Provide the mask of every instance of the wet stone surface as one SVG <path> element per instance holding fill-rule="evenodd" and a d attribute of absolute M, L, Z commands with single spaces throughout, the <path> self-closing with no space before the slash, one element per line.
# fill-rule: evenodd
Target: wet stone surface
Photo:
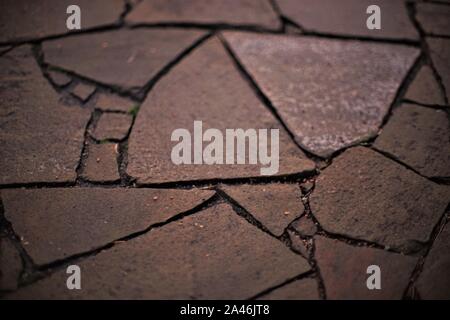
<path fill-rule="evenodd" d="M 396 45 L 288 36 L 260 35 L 241 33 L 226 33 L 226 38 L 242 63 L 278 111 L 282 119 L 294 134 L 297 142 L 316 155 L 327 157 L 337 150 L 374 136 L 388 110 L 403 79 L 420 52 L 414 48 Z"/>

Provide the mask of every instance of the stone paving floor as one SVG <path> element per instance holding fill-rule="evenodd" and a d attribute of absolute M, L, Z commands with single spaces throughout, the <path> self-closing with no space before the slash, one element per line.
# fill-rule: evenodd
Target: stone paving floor
<path fill-rule="evenodd" d="M 167 299 L 450 299 L 450 1 L 336 0 L 76 0 L 82 9 L 82 31 L 67 33 L 65 9 L 73 0 L 3 0 L 0 4 L 0 195 L 0 297 L 6 299 L 134 298 Z M 172 130 L 191 127 L 195 119 L 213 128 L 280 128 L 280 171 L 272 177 L 259 176 L 259 169 L 251 165 L 174 165 L 170 159 Z M 368 30 L 365 25 L 366 7 L 377 3 L 382 9 L 382 30 Z M 82 290 L 68 290 L 66 267 L 75 264 L 82 269 Z M 366 268 L 373 264 L 381 267 L 382 290 L 368 290 Z"/>

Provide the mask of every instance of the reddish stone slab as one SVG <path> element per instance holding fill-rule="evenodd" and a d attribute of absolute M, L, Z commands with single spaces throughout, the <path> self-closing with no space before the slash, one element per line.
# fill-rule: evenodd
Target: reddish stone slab
<path fill-rule="evenodd" d="M 117 245 L 84 260 L 79 263 L 82 274 L 82 290 L 69 290 L 60 284 L 65 283 L 67 276 L 64 269 L 57 272 L 45 279 L 22 289 L 6 298 L 57 299 L 91 299 L 95 298 L 108 299 L 246 299 L 308 270 L 309 266 L 305 259 L 289 250 L 284 244 L 254 227 L 235 213 L 228 204 L 220 204 L 206 210 L 152 231 L 135 239 Z"/>
<path fill-rule="evenodd" d="M 83 102 L 86 102 L 94 93 L 96 89 L 96 87 L 82 83 L 78 83 L 72 90 L 72 94 L 77 97 Z"/>
<path fill-rule="evenodd" d="M 297 280 L 283 286 L 272 291 L 267 294 L 262 296 L 260 299 L 265 300 L 316 300 L 320 299 L 318 289 L 317 280 L 310 278 L 304 278 L 306 279 Z"/>
<path fill-rule="evenodd" d="M 342 242 L 319 236 L 315 238 L 315 257 L 324 283 L 327 299 L 350 300 L 374 300 L 397 300 L 401 299 L 417 262 L 417 258 L 389 252 L 382 250 L 366 247 L 359 247 L 348 245 Z M 367 274 L 367 268 L 372 265 L 376 265 L 380 268 L 381 276 L 381 289 L 368 290 L 367 286 L 367 280 L 371 274 Z"/>
<path fill-rule="evenodd" d="M 433 300 L 439 300 L 437 299 L 450 300 L 450 278 L 449 274 L 450 266 L 450 227 L 448 223 L 439 233 L 429 253 L 426 258 L 423 268 L 416 285 L 419 291 L 419 294 L 422 299 Z"/>
<path fill-rule="evenodd" d="M 438 83 L 434 76 L 432 69 L 428 66 L 424 65 L 420 70 L 411 84 L 408 89 L 404 97 L 405 99 L 409 100 L 423 104 L 430 105 L 444 105 L 445 101 Z"/>
<path fill-rule="evenodd" d="M 25 248 L 32 258 L 34 262 L 40 265 L 48 263 L 94 249 L 133 233 L 144 230 L 151 225 L 163 222 L 178 214 L 189 210 L 211 197 L 214 192 L 206 190 L 177 190 L 143 189 L 103 188 L 54 188 L 50 189 L 20 189 L 2 190 L 2 196 L 6 217 L 12 224 L 15 231 L 21 238 Z"/>
<path fill-rule="evenodd" d="M 68 0 L 42 0 L 38 1 L 18 0 L 2 0 L 0 4 L 0 42 L 22 41 L 29 39 L 34 39 L 52 36 L 71 32 L 66 25 L 66 21 L 69 16 L 66 12 L 68 6 L 74 4 L 78 5 L 81 10 L 81 29 L 82 31 L 96 27 L 115 24 L 119 21 L 120 16 L 125 9 L 125 4 L 123 0 L 77 0 L 76 2 Z"/>
<path fill-rule="evenodd" d="M 98 121 L 93 133 L 94 138 L 100 141 L 102 140 L 109 139 L 121 140 L 125 138 L 129 131 L 132 123 L 132 116 L 127 114 L 113 113 L 103 113 Z"/>
<path fill-rule="evenodd" d="M 266 184 L 262 185 L 231 185 L 221 187 L 225 192 L 241 205 L 253 216 L 267 228 L 271 232 L 277 236 L 281 236 L 288 225 L 295 219 L 301 215 L 304 209 L 300 198 L 301 194 L 299 187 L 295 184 Z"/>
<path fill-rule="evenodd" d="M 367 139 L 375 135 L 396 94 L 400 84 L 420 52 L 415 48 L 399 45 L 323 39 L 308 37 L 269 35 L 242 33 L 226 33 L 226 38 L 246 69 L 271 101 L 288 127 L 295 136 L 297 142 L 316 155 L 327 157 L 342 148 Z"/>
<path fill-rule="evenodd" d="M 431 3 L 418 3 L 416 6 L 416 17 L 422 28 L 426 34 L 446 36 L 450 36 L 450 7 L 446 5 Z"/>
<path fill-rule="evenodd" d="M 260 101 L 244 79 L 240 75 L 219 41 L 215 38 L 209 40 L 176 65 L 171 71 L 155 85 L 141 107 L 129 139 L 127 174 L 136 178 L 139 183 L 152 182 L 184 181 L 189 180 L 246 177 L 261 176 L 260 165 L 217 165 L 191 165 L 185 164 L 175 165 L 171 159 L 172 148 L 178 143 L 170 140 L 174 130 L 181 128 L 188 129 L 193 136 L 193 127 L 196 120 L 203 122 L 203 132 L 210 128 L 216 128 L 224 134 L 226 129 L 265 129 L 278 128 L 280 153 L 279 175 L 303 172 L 311 172 L 314 168 L 314 163 L 306 158 L 268 110 Z"/>
<path fill-rule="evenodd" d="M 16 290 L 20 274 L 22 270 L 22 261 L 19 253 L 15 247 L 11 240 L 5 237 L 0 237 L 0 290 Z"/>
<path fill-rule="evenodd" d="M 118 170 L 117 157 L 117 144 L 103 143 L 105 144 L 90 144 L 89 149 L 88 157 L 86 161 L 85 166 L 83 170 L 82 177 L 90 181 L 111 182 L 119 180 L 120 178 Z"/>
<path fill-rule="evenodd" d="M 138 29 L 133 30 L 124 29 L 120 30 L 73 36 L 44 42 L 42 46 L 46 62 L 108 85 L 122 87 L 128 89 L 139 88 L 143 86 L 168 64 L 204 34 L 203 32 L 192 30 L 150 29 L 152 30 Z"/>
<path fill-rule="evenodd" d="M 106 111 L 122 111 L 127 112 L 129 111 L 138 104 L 128 99 L 126 99 L 116 95 L 102 93 L 97 96 L 95 103 L 95 108 Z"/>
<path fill-rule="evenodd" d="M 277 3 L 281 10 L 282 14 L 309 31 L 329 34 L 392 39 L 399 39 L 418 40 L 419 36 L 409 18 L 405 3 L 401 0 L 341 0 L 337 1 L 333 0 L 276 0 Z M 370 5 L 379 5 L 381 12 L 381 29 L 377 30 L 371 30 L 367 28 L 366 21 L 369 16 L 366 11 Z"/>
<path fill-rule="evenodd" d="M 405 163 L 423 175 L 430 177 L 450 177 L 450 127 L 447 113 L 443 110 L 439 110 L 407 104 L 403 104 L 399 108 L 395 110 L 389 121 L 375 142 L 374 146 L 378 149 L 393 155 L 398 159 Z"/>
<path fill-rule="evenodd" d="M 44 77 L 31 52 L 31 47 L 23 46 L 13 50 L 0 57 L 0 103 L 2 107 L 0 113 L 0 144 L 2 148 L 0 160 L 0 184 L 7 184 L 41 182 L 57 182 L 74 181 L 76 177 L 75 170 L 78 164 L 83 144 L 85 127 L 90 116 L 88 111 L 63 105 L 58 95 Z"/>
<path fill-rule="evenodd" d="M 60 87 L 62 87 L 66 86 L 71 83 L 72 79 L 66 74 L 60 72 L 50 71 L 49 72 L 49 76 L 52 82 L 56 85 Z"/>
<path fill-rule="evenodd" d="M 309 237 L 314 235 L 317 231 L 317 227 L 312 219 L 306 216 L 303 216 L 292 224 L 292 227 L 301 235 L 305 237 Z"/>
<path fill-rule="evenodd" d="M 437 70 L 437 71 L 441 78 L 446 91 L 447 99 L 450 97 L 450 39 L 440 38 L 427 38 L 426 41 L 428 45 L 433 63 Z"/>
<path fill-rule="evenodd" d="M 269 1 L 265 0 L 256 1 L 248 0 L 210 0 L 206 2 L 201 0 L 192 0 L 188 1 L 180 0 L 144 0 L 138 4 L 126 18 L 126 21 L 135 24 L 181 23 L 208 24 L 216 25 L 220 24 L 263 27 L 269 29 L 276 29 L 280 28 L 281 24 Z"/>
<path fill-rule="evenodd" d="M 348 150 L 334 160 L 331 166 L 325 169 L 316 181 L 315 189 L 310 198 L 310 203 L 312 212 L 320 224 L 326 231 L 347 236 L 356 239 L 368 240 L 379 244 L 407 251 L 417 249 L 417 244 L 427 242 L 431 232 L 446 208 L 450 194 L 449 188 L 435 184 L 376 152 L 362 147 L 356 147 Z"/>

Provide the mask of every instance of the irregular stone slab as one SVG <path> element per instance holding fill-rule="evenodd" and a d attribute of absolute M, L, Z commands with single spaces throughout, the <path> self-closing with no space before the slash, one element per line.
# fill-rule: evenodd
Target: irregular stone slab
<path fill-rule="evenodd" d="M 430 105 L 444 105 L 445 103 L 444 99 L 441 93 L 441 90 L 437 81 L 434 76 L 432 69 L 428 66 L 424 65 L 420 70 L 411 84 L 408 89 L 405 95 L 405 99 L 409 100 L 423 104 Z"/>
<path fill-rule="evenodd" d="M 129 131 L 131 126 L 132 121 L 132 117 L 131 115 L 115 113 L 103 113 L 100 118 L 94 130 L 93 134 L 94 138 L 100 141 L 102 140 L 109 139 L 121 140 L 125 138 Z"/>
<path fill-rule="evenodd" d="M 342 0 L 338 1 L 332 0 L 277 0 L 277 3 L 281 10 L 282 14 L 309 31 L 339 35 L 357 36 L 375 38 L 398 39 L 418 40 L 419 36 L 408 16 L 407 9 L 402 0 Z M 366 12 L 367 8 L 374 4 L 378 5 L 381 10 L 381 29 L 371 30 L 367 28 L 366 20 L 369 16 Z"/>
<path fill-rule="evenodd" d="M 7 298 L 56 299 L 64 299 L 68 298 L 81 299 L 243 299 L 249 298 L 269 288 L 310 269 L 305 259 L 289 250 L 284 244 L 254 227 L 235 213 L 229 205 L 221 204 L 201 212 L 154 230 L 138 238 L 117 245 L 79 263 L 83 276 L 83 290 L 69 290 L 60 283 L 65 283 L 67 276 L 64 269 L 45 279 L 18 291 Z"/>
<path fill-rule="evenodd" d="M 8 238 L 4 237 L 0 237 L 0 290 L 16 290 L 20 274 L 22 270 L 22 261 L 19 253 L 12 242 Z"/>
<path fill-rule="evenodd" d="M 299 236 L 293 231 L 288 229 L 287 233 L 288 231 L 289 238 L 291 242 L 291 248 L 295 251 L 300 253 L 303 257 L 308 258 L 309 258 L 310 254 L 310 248 L 308 245 L 308 240 L 303 239 Z"/>
<path fill-rule="evenodd" d="M 133 233 L 141 231 L 154 224 L 164 222 L 176 215 L 189 210 L 198 205 L 213 195 L 213 191 L 203 190 L 177 190 L 143 189 L 103 188 L 53 188 L 51 189 L 20 189 L 2 190 L 2 197 L 5 209 L 5 216 L 11 223 L 16 233 L 20 235 L 25 248 L 32 258 L 34 262 L 40 265 L 94 249 Z"/>
<path fill-rule="evenodd" d="M 446 300 L 450 299 L 450 279 L 448 271 L 450 268 L 450 227 L 448 223 L 441 231 L 435 241 L 426 259 L 422 272 L 419 277 L 416 287 L 418 288 L 421 299 L 434 300 L 441 299 Z"/>
<path fill-rule="evenodd" d="M 311 211 L 324 229 L 335 234 L 345 235 L 352 238 L 366 240 L 407 251 L 417 249 L 417 243 L 424 243 L 428 240 L 433 228 L 443 213 L 448 203 L 450 195 L 449 188 L 437 185 L 374 151 L 361 147 L 357 147 L 346 151 L 334 161 L 332 165 L 323 171 L 316 181 L 316 187 L 310 198 Z"/>
<path fill-rule="evenodd" d="M 65 0 L 42 0 L 38 1 L 18 0 L 2 0 L 0 4 L 0 43 L 4 42 L 21 41 L 52 36 L 72 32 L 67 29 L 66 22 L 68 16 L 66 12 L 68 6 L 75 3 L 73 1 Z M 82 31 L 95 27 L 116 24 L 119 20 L 120 16 L 125 9 L 125 3 L 121 0 L 77 0 L 76 3 L 80 8 L 82 13 L 81 24 Z"/>
<path fill-rule="evenodd" d="M 50 64 L 63 68 L 107 85 L 116 86 L 128 89 L 134 89 L 142 87 L 168 64 L 203 35 L 203 32 L 191 30 L 151 29 L 153 30 L 138 29 L 132 30 L 123 29 L 119 30 L 90 34 L 78 35 L 66 38 L 47 41 L 42 44 L 45 61 Z"/>
<path fill-rule="evenodd" d="M 89 146 L 89 152 L 83 172 L 82 177 L 90 181 L 109 182 L 116 181 L 120 179 L 118 170 L 117 157 L 117 151 L 116 153 L 117 144 L 104 143 L 106 144 L 93 144 Z"/>
<path fill-rule="evenodd" d="M 49 75 L 52 82 L 53 83 L 58 86 L 60 87 L 64 87 L 71 83 L 72 79 L 67 75 L 61 72 L 49 71 Z"/>
<path fill-rule="evenodd" d="M 319 236 L 315 237 L 315 256 L 325 287 L 327 299 L 350 300 L 373 300 L 397 300 L 401 299 L 417 262 L 417 258 L 412 257 L 367 247 L 359 247 L 351 246 L 339 241 Z M 372 265 L 380 266 L 381 276 L 381 289 L 368 290 L 367 286 L 367 279 L 371 275 L 367 273 L 367 268 Z"/>
<path fill-rule="evenodd" d="M 441 78 L 446 91 L 447 99 L 450 97 L 450 39 L 440 38 L 427 38 L 426 41 L 429 47 L 431 56 L 433 63 L 437 70 L 437 71 Z"/>
<path fill-rule="evenodd" d="M 97 98 L 95 104 L 95 108 L 106 111 L 122 111 L 126 112 L 130 111 L 133 107 L 137 106 L 137 103 L 119 96 L 110 94 L 100 94 Z"/>
<path fill-rule="evenodd" d="M 292 224 L 292 227 L 300 234 L 305 237 L 309 237 L 314 235 L 317 231 L 317 227 L 312 219 L 307 217 L 308 216 L 303 216 Z"/>
<path fill-rule="evenodd" d="M 288 127 L 294 134 L 297 142 L 316 155 L 327 157 L 337 150 L 369 138 L 377 133 L 379 127 L 393 100 L 400 85 L 419 53 L 416 48 L 398 45 L 301 37 L 239 33 L 226 33 L 226 38 L 247 70 L 273 104 Z"/>
<path fill-rule="evenodd" d="M 426 34 L 448 36 L 450 36 L 450 8 L 448 5 L 444 5 L 432 3 L 418 3 L 416 6 L 416 17 L 422 28 Z"/>
<path fill-rule="evenodd" d="M 267 300 L 316 300 L 320 299 L 318 291 L 318 286 L 316 280 L 309 278 L 297 280 L 272 291 L 269 293 L 261 297 L 260 299 Z"/>
<path fill-rule="evenodd" d="M 450 177 L 450 126 L 448 116 L 445 111 L 439 110 L 408 104 L 403 104 L 395 111 L 374 144 L 377 149 L 387 152 L 408 165 L 423 175 L 430 177 Z"/>
<path fill-rule="evenodd" d="M 73 88 L 72 93 L 75 96 L 79 98 L 82 102 L 86 102 L 94 93 L 96 89 L 94 86 L 83 84 L 85 83 L 79 83 Z"/>
<path fill-rule="evenodd" d="M 10 184 L 40 182 L 59 182 L 74 181 L 76 177 L 76 168 L 78 164 L 83 144 L 85 127 L 90 116 L 89 111 L 65 106 L 59 102 L 59 97 L 52 87 L 43 76 L 31 52 L 30 46 L 16 48 L 0 57 L 0 103 L 1 107 L 0 116 L 0 144 L 2 148 L 0 160 L 0 184 Z"/>
<path fill-rule="evenodd" d="M 281 24 L 269 1 L 263 0 L 259 1 L 245 0 L 210 0 L 206 3 L 201 0 L 192 0 L 188 2 L 183 0 L 144 0 L 138 4 L 126 18 L 127 22 L 139 24 L 176 23 L 214 24 L 213 25 L 221 24 L 247 26 L 257 26 L 270 29 L 276 29 L 280 28 Z"/>
<path fill-rule="evenodd" d="M 260 101 L 236 69 L 220 42 L 213 37 L 174 67 L 171 71 L 155 85 L 141 107 L 129 139 L 127 174 L 137 178 L 138 183 L 153 182 L 182 181 L 191 180 L 261 176 L 260 165 L 199 165 L 173 164 L 171 160 L 172 148 L 178 143 L 171 141 L 172 131 L 181 128 L 189 130 L 193 136 L 194 121 L 198 120 L 203 121 L 203 132 L 210 128 L 216 128 L 224 134 L 226 128 L 259 129 L 279 128 L 280 137 L 279 142 L 280 152 L 279 175 L 314 171 L 314 163 L 306 158 L 272 115 Z"/>
<path fill-rule="evenodd" d="M 281 236 L 288 225 L 295 219 L 301 215 L 304 209 L 301 200 L 301 193 L 297 184 L 278 184 L 256 185 L 247 185 L 231 185 L 221 187 L 225 192 L 241 205 L 253 216 L 259 221 L 272 233 L 276 236 Z"/>

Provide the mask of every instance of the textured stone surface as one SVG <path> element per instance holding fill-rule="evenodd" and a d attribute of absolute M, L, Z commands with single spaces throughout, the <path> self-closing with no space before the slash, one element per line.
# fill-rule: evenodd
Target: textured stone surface
<path fill-rule="evenodd" d="M 300 253 L 303 257 L 308 258 L 310 255 L 310 251 L 308 245 L 308 241 L 304 239 L 303 239 L 299 236 L 293 231 L 288 229 L 288 232 L 289 238 L 291 242 L 291 246 L 293 250 Z"/>
<path fill-rule="evenodd" d="M 88 111 L 64 106 L 53 88 L 43 76 L 28 46 L 17 48 L 0 57 L 0 76 L 2 80 L 0 84 L 0 144 L 2 148 L 0 159 L 0 183 L 5 184 L 36 182 L 52 182 L 73 181 L 76 177 L 75 170 L 78 164 L 81 152 L 85 127 L 90 115 Z"/>
<path fill-rule="evenodd" d="M 136 239 L 119 244 L 79 263 L 83 276 L 83 290 L 68 290 L 59 284 L 67 278 L 64 270 L 59 271 L 48 278 L 20 290 L 8 298 L 66 298 L 187 299 L 243 299 L 251 297 L 267 289 L 308 270 L 309 266 L 303 258 L 289 250 L 285 245 L 268 235 L 260 231 L 235 213 L 229 205 L 221 204 L 174 223 L 154 230 Z"/>
<path fill-rule="evenodd" d="M 86 101 L 92 96 L 96 89 L 94 86 L 89 85 L 82 83 L 78 83 L 72 90 L 72 94 L 77 97 L 82 101 L 84 102 Z"/>
<path fill-rule="evenodd" d="M 213 192 L 205 190 L 181 190 L 82 188 L 51 188 L 53 189 L 2 190 L 2 196 L 6 217 L 12 224 L 15 231 L 21 238 L 25 248 L 35 263 L 41 265 L 79 253 L 91 250 L 128 235 L 143 230 L 153 224 L 163 222 L 176 215 L 192 208 L 212 196 Z"/>
<path fill-rule="evenodd" d="M 61 72 L 49 71 L 49 75 L 52 82 L 56 85 L 60 87 L 62 87 L 66 86 L 71 83 L 72 79 L 67 75 Z"/>
<path fill-rule="evenodd" d="M 321 297 L 319 297 L 317 281 L 315 279 L 307 278 L 305 279 L 297 280 L 272 291 L 269 293 L 261 297 L 260 299 L 267 300 L 317 300 Z"/>
<path fill-rule="evenodd" d="M 95 104 L 95 108 L 100 109 L 106 111 L 121 111 L 128 112 L 138 104 L 134 102 L 116 95 L 102 93 L 98 95 Z"/>
<path fill-rule="evenodd" d="M 142 29 L 130 30 L 122 30 L 74 36 L 62 39 L 58 39 L 44 42 L 42 46 L 46 62 L 74 72 L 102 83 L 130 89 L 142 87 L 170 62 L 203 35 L 201 31 L 158 29 L 146 30 Z"/>
<path fill-rule="evenodd" d="M 418 40 L 419 36 L 408 16 L 406 5 L 402 0 L 334 0 L 276 0 L 282 12 L 282 14 L 309 31 L 333 34 L 368 37 L 378 38 Z M 366 25 L 366 19 L 370 15 L 366 14 L 367 7 L 374 4 L 378 5 L 381 10 L 381 30 L 369 30 Z"/>
<path fill-rule="evenodd" d="M 20 0 L 2 0 L 0 3 L 0 42 L 18 41 L 46 37 L 70 32 L 67 28 L 66 23 L 67 17 L 66 10 L 69 5 L 74 4 L 79 6 L 82 13 L 81 26 L 83 30 L 101 26 L 110 25 L 118 22 L 121 14 L 125 9 L 125 4 L 123 0 L 77 0 L 76 2 L 69 0 L 42 0 L 38 1 Z"/>
<path fill-rule="evenodd" d="M 316 187 L 310 198 L 311 210 L 323 228 L 332 233 L 344 235 L 357 239 L 362 239 L 405 250 L 415 249 L 417 242 L 426 242 L 429 238 L 433 228 L 443 213 L 448 203 L 450 195 L 450 190 L 444 186 L 437 185 L 396 163 L 369 149 L 358 147 L 347 150 L 334 161 L 332 165 L 324 170 L 316 181 Z"/>
<path fill-rule="evenodd" d="M 422 299 L 443 299 L 447 300 L 450 299 L 450 277 L 449 273 L 450 267 L 450 258 L 449 254 L 450 250 L 450 226 L 448 223 L 441 231 L 435 241 L 425 261 L 423 268 L 416 285 L 419 291 L 419 294 Z"/>
<path fill-rule="evenodd" d="M 94 130 L 93 135 L 95 139 L 99 140 L 110 139 L 121 140 L 126 137 L 131 126 L 132 121 L 132 117 L 131 115 L 115 113 L 103 113 L 100 118 Z"/>
<path fill-rule="evenodd" d="M 174 129 L 183 128 L 193 133 L 194 120 L 203 120 L 203 132 L 209 128 L 215 128 L 225 132 L 225 128 L 260 129 L 280 128 L 280 165 L 278 174 L 284 174 L 314 170 L 314 163 L 306 158 L 257 97 L 236 69 L 219 41 L 214 38 L 209 40 L 183 60 L 156 84 L 141 107 L 129 139 L 128 160 L 127 173 L 141 182 L 158 182 L 260 176 L 261 165 L 212 165 L 202 166 L 173 164 L 170 157 L 172 149 L 177 143 L 169 140 Z M 149 137 L 160 137 L 157 139 L 149 139 Z"/>
<path fill-rule="evenodd" d="M 339 149 L 370 137 L 377 133 L 378 128 L 390 106 L 403 79 L 420 52 L 414 48 L 398 45 L 322 39 L 307 37 L 247 34 L 243 33 L 227 33 L 226 38 L 248 71 L 271 101 L 288 127 L 294 134 L 297 141 L 310 151 L 320 156 L 329 156 Z"/>
<path fill-rule="evenodd" d="M 450 36 L 450 8 L 448 5 L 444 5 L 431 3 L 418 3 L 416 6 L 416 17 L 422 28 L 426 34 Z"/>
<path fill-rule="evenodd" d="M 297 184 L 268 184 L 266 185 L 237 185 L 223 186 L 222 189 L 230 196 L 240 204 L 253 216 L 259 221 L 271 232 L 277 236 L 281 236 L 289 223 L 301 215 L 304 209 L 300 197 L 300 190 Z"/>
<path fill-rule="evenodd" d="M 307 237 L 309 236 L 313 236 L 317 231 L 317 227 L 312 219 L 307 217 L 308 216 L 303 216 L 292 224 L 292 227 L 300 234 Z"/>
<path fill-rule="evenodd" d="M 237 25 L 256 26 L 273 29 L 278 29 L 280 26 L 280 22 L 269 1 L 265 0 L 256 1 L 248 0 L 210 0 L 206 2 L 201 0 L 192 0 L 188 1 L 180 0 L 144 0 L 136 6 L 132 12 L 127 16 L 126 20 L 131 23 L 185 23 L 208 24 L 220 24 Z"/>
<path fill-rule="evenodd" d="M 448 116 L 445 111 L 439 110 L 407 104 L 403 104 L 395 111 L 374 144 L 377 149 L 387 152 L 408 165 L 422 174 L 429 177 L 450 177 L 450 122 Z"/>
<path fill-rule="evenodd" d="M 341 242 L 319 236 L 315 238 L 315 256 L 325 287 L 327 299 L 365 299 L 390 299 L 401 299 L 417 262 L 416 258 L 372 248 L 351 246 Z M 366 283 L 368 277 L 367 268 L 372 265 L 376 265 L 380 267 L 381 273 L 381 290 L 368 290 Z"/>
<path fill-rule="evenodd" d="M 433 63 L 437 70 L 437 71 L 441 78 L 446 91 L 447 99 L 450 97 L 450 39 L 438 38 L 427 38 L 427 42 L 430 52 Z"/>
<path fill-rule="evenodd" d="M 118 170 L 117 157 L 117 144 L 104 143 L 106 144 L 91 144 L 89 147 L 89 154 L 85 164 L 85 167 L 82 174 L 83 178 L 84 178 L 90 181 L 98 181 L 107 182 L 116 181 L 120 179 Z"/>
<path fill-rule="evenodd" d="M 15 247 L 11 240 L 5 237 L 0 237 L 0 290 L 14 290 L 17 288 L 17 284 L 20 274 L 22 270 L 22 261 L 19 253 Z"/>
<path fill-rule="evenodd" d="M 441 93 L 441 90 L 437 81 L 435 78 L 432 69 L 426 65 L 422 67 L 409 87 L 405 95 L 405 99 L 424 104 L 431 105 L 444 105 L 445 103 L 444 98 Z"/>

